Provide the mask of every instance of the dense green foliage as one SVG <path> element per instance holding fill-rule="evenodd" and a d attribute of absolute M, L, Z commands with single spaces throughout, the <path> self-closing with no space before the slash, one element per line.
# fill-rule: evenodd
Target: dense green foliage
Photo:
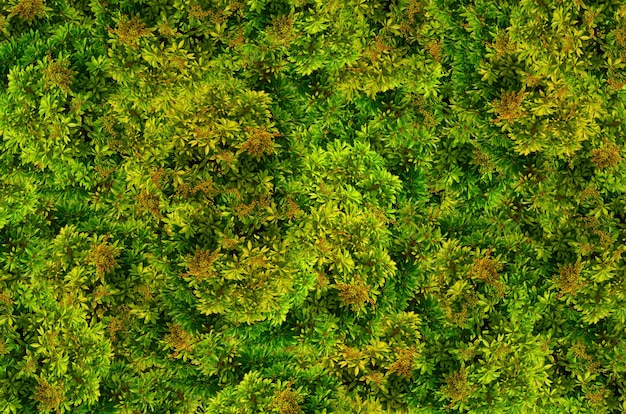
<path fill-rule="evenodd" d="M 621 158 L 626 132 L 626 3 L 618 0 L 393 0 L 170 0 L 138 1 L 0 0 L 0 413 L 425 413 L 626 413 L 626 169 Z"/>

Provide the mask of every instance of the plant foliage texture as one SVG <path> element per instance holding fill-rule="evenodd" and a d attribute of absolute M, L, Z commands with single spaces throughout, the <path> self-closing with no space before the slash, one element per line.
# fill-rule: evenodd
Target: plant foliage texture
<path fill-rule="evenodd" d="M 43 413 L 283 413 L 626 413 L 626 169 L 626 3 L 619 0 L 274 0 L 0 0 L 0 414 Z"/>

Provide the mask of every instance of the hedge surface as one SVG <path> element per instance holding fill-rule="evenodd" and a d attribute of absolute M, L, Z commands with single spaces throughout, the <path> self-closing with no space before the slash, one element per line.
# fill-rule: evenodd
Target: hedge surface
<path fill-rule="evenodd" d="M 0 0 L 0 413 L 445 413 L 625 413 L 626 409 L 626 172 L 622 156 L 626 133 L 626 3 L 618 0 L 471 0 L 191 0 L 124 1 Z"/>

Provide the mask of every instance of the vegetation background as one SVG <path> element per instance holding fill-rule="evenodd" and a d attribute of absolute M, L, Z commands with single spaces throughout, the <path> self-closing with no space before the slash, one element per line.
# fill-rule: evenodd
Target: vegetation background
<path fill-rule="evenodd" d="M 626 134 L 626 3 L 619 0 L 326 0 L 144 0 L 138 1 L 0 0 L 0 413 L 445 413 L 626 413 L 626 170 L 621 156 Z"/>

